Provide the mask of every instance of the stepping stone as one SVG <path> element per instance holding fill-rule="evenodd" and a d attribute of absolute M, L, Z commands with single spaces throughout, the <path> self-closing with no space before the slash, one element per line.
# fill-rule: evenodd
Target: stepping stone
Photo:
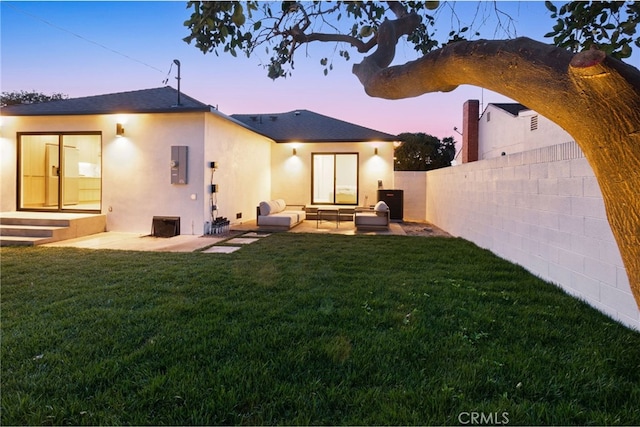
<path fill-rule="evenodd" d="M 239 238 L 234 238 L 227 241 L 224 243 L 235 244 L 239 244 L 243 245 L 246 244 L 250 244 L 252 243 L 260 240 L 260 238 L 256 238 L 238 237 Z"/>
<path fill-rule="evenodd" d="M 245 234 L 244 233 L 243 237 L 257 238 L 266 237 L 270 236 L 272 234 L 268 233 L 264 233 L 250 232 Z"/>
<path fill-rule="evenodd" d="M 213 246 L 202 252 L 207 253 L 231 253 L 241 249 L 241 247 L 225 246 Z"/>

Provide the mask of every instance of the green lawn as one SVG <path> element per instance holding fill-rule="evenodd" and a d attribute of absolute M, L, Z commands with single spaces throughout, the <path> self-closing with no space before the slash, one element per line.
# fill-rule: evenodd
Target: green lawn
<path fill-rule="evenodd" d="M 231 254 L 125 252 L 48 248 L 1 248 L 2 392 L 1 424 L 261 424 L 387 425 L 470 424 L 471 419 L 498 424 L 623 424 L 640 425 L 640 336 L 515 266 L 461 239 L 392 236 L 350 236 L 285 233 L 273 235 Z"/>

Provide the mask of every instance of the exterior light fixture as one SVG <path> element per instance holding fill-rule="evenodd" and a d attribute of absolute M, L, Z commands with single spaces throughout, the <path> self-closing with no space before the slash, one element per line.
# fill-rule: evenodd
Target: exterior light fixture
<path fill-rule="evenodd" d="M 374 148 L 374 155 L 378 155 L 378 148 L 376 148 L 378 147 Z"/>
<path fill-rule="evenodd" d="M 292 152 L 292 156 L 293 154 L 294 156 L 297 155 L 297 151 L 296 148 L 293 148 Z"/>
<path fill-rule="evenodd" d="M 124 134 L 124 128 L 122 123 L 117 123 L 116 126 L 116 136 L 118 137 L 122 137 Z"/>

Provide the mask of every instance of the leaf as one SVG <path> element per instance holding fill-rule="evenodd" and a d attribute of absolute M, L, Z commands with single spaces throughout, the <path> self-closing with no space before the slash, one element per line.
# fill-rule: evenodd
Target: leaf
<path fill-rule="evenodd" d="M 256 21 L 258 22 L 255 22 L 253 27 L 254 31 L 256 31 L 260 29 L 262 24 L 262 22 L 260 21 Z"/>
<path fill-rule="evenodd" d="M 238 27 L 243 25 L 245 21 L 245 17 L 242 6 L 238 3 L 235 8 L 232 17 L 232 22 Z"/>
<path fill-rule="evenodd" d="M 556 6 L 550 1 L 545 1 L 545 5 L 548 10 L 555 13 L 557 10 Z"/>

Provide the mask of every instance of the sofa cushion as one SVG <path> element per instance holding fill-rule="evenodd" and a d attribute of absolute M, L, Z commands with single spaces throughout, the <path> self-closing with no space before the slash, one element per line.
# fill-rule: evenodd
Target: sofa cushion
<path fill-rule="evenodd" d="M 356 227 L 361 226 L 388 226 L 386 215 L 386 212 L 384 217 L 378 216 L 378 212 L 373 213 L 369 212 L 358 212 L 355 217 L 355 223 Z"/>
<path fill-rule="evenodd" d="M 259 225 L 264 226 L 274 226 L 291 227 L 298 223 L 298 216 L 296 213 L 285 212 L 281 213 L 278 213 L 267 216 L 261 216 L 259 220 Z"/>
<path fill-rule="evenodd" d="M 275 206 L 275 208 L 272 212 L 272 213 L 276 213 L 284 211 L 286 207 L 286 201 L 285 203 L 284 199 L 277 199 L 272 202 Z"/>

